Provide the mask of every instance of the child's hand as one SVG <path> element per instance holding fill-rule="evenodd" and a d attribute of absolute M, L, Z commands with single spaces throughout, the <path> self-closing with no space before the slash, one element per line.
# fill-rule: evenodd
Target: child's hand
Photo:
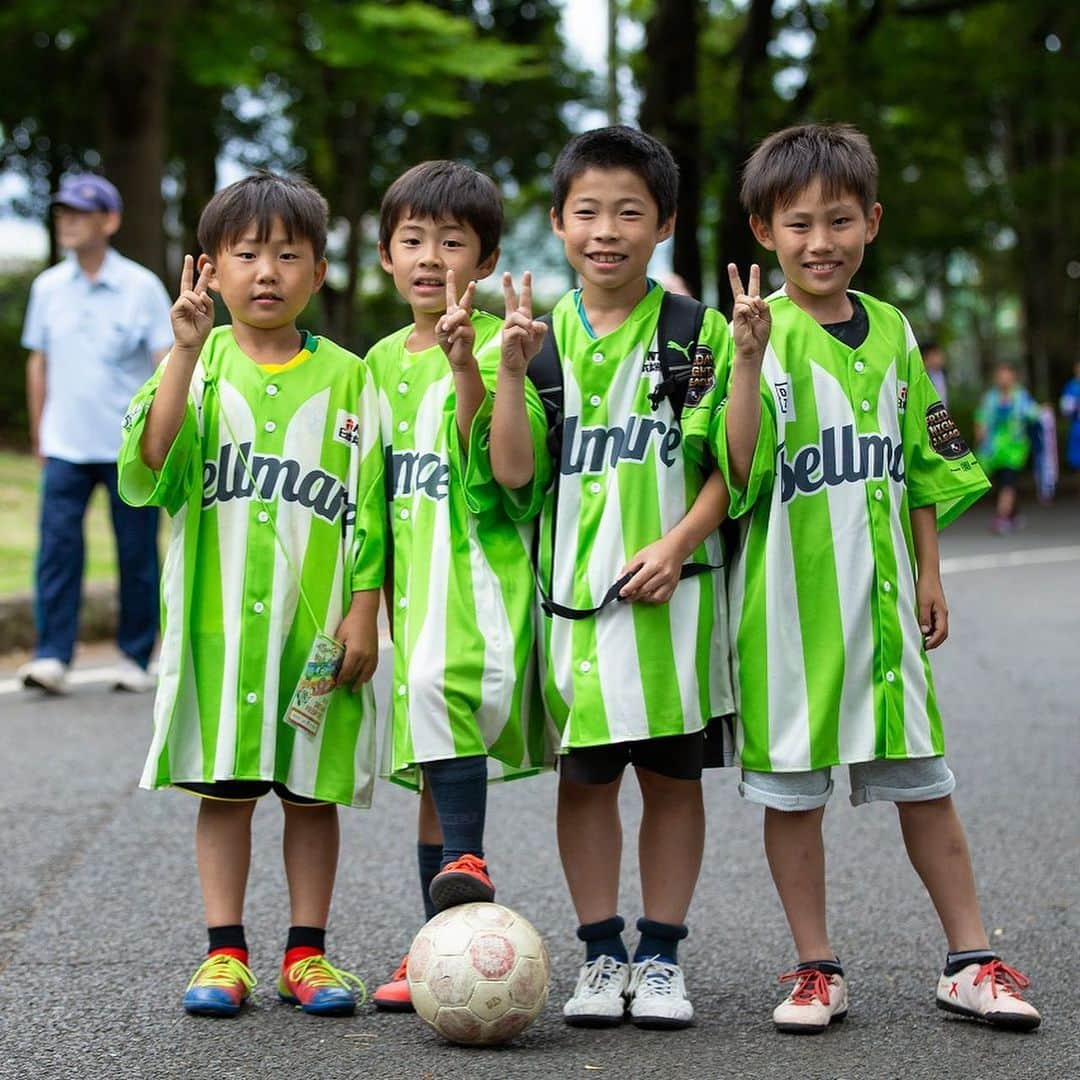
<path fill-rule="evenodd" d="M 475 363 L 473 352 L 475 341 L 475 329 L 471 320 L 471 316 L 476 286 L 475 281 L 470 281 L 462 297 L 458 300 L 455 272 L 448 268 L 446 276 L 446 312 L 436 324 L 436 339 L 446 355 L 452 369 L 457 370 L 467 369 Z"/>
<path fill-rule="evenodd" d="M 546 324 L 532 318 L 532 281 L 530 271 L 523 275 L 520 299 L 514 289 L 512 275 L 508 273 L 503 274 L 503 286 L 505 302 L 505 319 L 501 339 L 501 364 L 509 373 L 524 376 L 529 363 L 539 352 L 547 329 Z"/>
<path fill-rule="evenodd" d="M 916 598 L 920 627 L 924 637 L 924 645 L 927 650 L 931 650 L 942 644 L 948 636 L 948 611 L 940 576 L 925 574 L 919 576 L 916 586 Z"/>
<path fill-rule="evenodd" d="M 180 284 L 180 295 L 169 312 L 176 346 L 199 353 L 213 327 L 214 317 L 214 304 L 207 290 L 207 283 L 211 275 L 210 263 L 205 264 L 194 287 L 194 261 L 192 255 L 185 255 Z"/>
<path fill-rule="evenodd" d="M 355 599 L 333 635 L 344 644 L 346 651 L 336 681 L 337 686 L 351 686 L 352 691 L 356 692 L 373 677 L 377 666 L 379 649 L 377 618 L 377 606 L 359 604 Z"/>
<path fill-rule="evenodd" d="M 760 296 L 760 267 L 756 264 L 751 264 L 748 289 L 744 289 L 737 266 L 733 263 L 728 263 L 729 281 L 734 301 L 732 320 L 736 354 L 739 359 L 760 366 L 769 337 L 771 326 L 771 312 L 769 306 Z"/>
<path fill-rule="evenodd" d="M 683 555 L 677 544 L 669 537 L 664 537 L 642 549 L 629 560 L 619 572 L 619 578 L 630 572 L 633 576 L 620 592 L 620 597 L 627 601 L 639 601 L 658 604 L 667 602 L 671 598 L 680 579 Z"/>

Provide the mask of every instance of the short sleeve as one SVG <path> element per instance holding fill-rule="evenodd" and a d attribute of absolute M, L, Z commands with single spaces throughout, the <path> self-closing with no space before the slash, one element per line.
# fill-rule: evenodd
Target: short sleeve
<path fill-rule="evenodd" d="M 706 310 L 692 363 L 690 379 L 685 398 L 680 423 L 687 456 L 702 468 L 711 469 L 715 456 L 711 444 L 711 437 L 727 392 L 733 354 L 733 342 L 727 325 L 720 313 L 712 308 Z"/>
<path fill-rule="evenodd" d="M 977 501 L 991 487 L 987 477 L 948 412 L 925 370 L 917 345 L 908 328 L 908 384 L 901 427 L 909 508 L 914 509 L 931 505 L 937 506 L 938 528 L 944 528 Z"/>
<path fill-rule="evenodd" d="M 710 442 L 718 468 L 728 489 L 730 500 L 728 517 L 734 519 L 742 517 L 754 507 L 760 499 L 771 491 L 774 477 L 777 442 L 777 422 L 774 398 L 763 379 L 761 385 L 761 406 L 759 430 L 750 469 L 745 486 L 741 487 L 733 482 L 727 439 L 727 430 L 729 399 L 723 402 L 710 429 Z"/>
<path fill-rule="evenodd" d="M 150 469 L 142 459 L 140 444 L 149 411 L 166 364 L 167 357 L 134 397 L 122 422 L 123 434 L 118 460 L 118 488 L 121 498 L 130 505 L 138 507 L 152 505 L 160 506 L 174 516 L 186 502 L 199 480 L 201 464 L 199 451 L 200 434 L 194 401 L 189 397 L 181 427 L 159 472 Z"/>
<path fill-rule="evenodd" d="M 32 284 L 22 333 L 21 344 L 25 349 L 33 351 L 44 351 L 46 347 L 46 331 L 44 315 L 44 302 L 39 277 Z"/>
<path fill-rule="evenodd" d="M 387 511 L 383 448 L 381 439 L 376 385 L 365 366 L 365 378 L 358 405 L 358 413 L 361 421 L 362 443 L 358 450 L 361 458 L 354 498 L 356 509 L 350 585 L 353 592 L 379 589 L 384 581 L 387 540 Z"/>

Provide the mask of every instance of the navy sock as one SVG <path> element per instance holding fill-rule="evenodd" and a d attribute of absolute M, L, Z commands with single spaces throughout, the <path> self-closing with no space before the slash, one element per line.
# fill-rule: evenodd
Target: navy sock
<path fill-rule="evenodd" d="M 836 974 L 842 977 L 844 972 L 838 958 L 832 961 L 826 961 L 828 960 L 800 962 L 797 966 L 796 970 L 802 970 L 811 969 L 820 971 L 826 975 Z"/>
<path fill-rule="evenodd" d="M 970 950 L 947 953 L 946 964 L 944 970 L 944 974 L 951 976 L 973 963 L 983 965 L 997 958 L 997 954 L 988 948 L 975 950 Z"/>
<path fill-rule="evenodd" d="M 442 864 L 443 848 L 441 844 L 417 843 L 417 858 L 425 917 L 428 922 L 438 911 L 431 900 L 429 892 L 431 881 L 440 870 Z"/>
<path fill-rule="evenodd" d="M 688 928 L 681 924 L 668 924 L 642 917 L 637 922 L 637 928 L 641 935 L 639 943 L 633 958 L 635 963 L 653 957 L 668 963 L 677 964 L 678 942 L 687 936 Z"/>
<path fill-rule="evenodd" d="M 243 924 L 208 927 L 208 953 L 223 949 L 227 949 L 247 951 L 246 939 Z"/>
<path fill-rule="evenodd" d="M 325 942 L 326 932 L 325 928 L 302 926 L 289 926 L 286 947 L 286 952 L 295 948 L 310 948 L 325 953 Z"/>
<path fill-rule="evenodd" d="M 483 840 L 486 811 L 487 781 L 487 764 L 484 755 L 425 763 L 424 767 L 425 779 L 430 788 L 443 835 L 442 867 L 468 853 L 483 858 Z"/>
<path fill-rule="evenodd" d="M 603 955 L 611 956 L 623 963 L 628 962 L 628 955 L 620 934 L 626 926 L 622 917 L 616 915 L 608 919 L 590 924 L 583 924 L 577 928 L 577 935 L 586 945 L 586 962 L 591 962 Z"/>

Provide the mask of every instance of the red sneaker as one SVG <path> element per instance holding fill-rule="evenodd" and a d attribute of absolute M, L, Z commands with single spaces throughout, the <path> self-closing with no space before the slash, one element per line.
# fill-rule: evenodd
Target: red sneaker
<path fill-rule="evenodd" d="M 321 953 L 307 956 L 284 968 L 278 982 L 278 996 L 281 1001 L 302 1008 L 305 1012 L 318 1015 L 337 1016 L 353 1015 L 359 1000 L 361 1004 L 367 993 L 361 980 L 351 973 L 334 968 Z"/>
<path fill-rule="evenodd" d="M 471 854 L 465 854 L 447 865 L 432 880 L 429 889 L 429 894 L 437 909 L 441 911 L 452 906 L 473 902 L 491 902 L 495 894 L 495 889 L 487 872 L 486 863 L 483 859 Z"/>
<path fill-rule="evenodd" d="M 414 1011 L 409 986 L 406 975 L 408 959 L 407 953 L 388 981 L 376 989 L 372 996 L 373 1003 L 379 1010 L 402 1012 Z"/>

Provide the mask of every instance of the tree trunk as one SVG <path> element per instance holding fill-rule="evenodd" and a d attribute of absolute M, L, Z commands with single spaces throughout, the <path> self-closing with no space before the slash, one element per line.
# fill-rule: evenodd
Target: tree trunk
<path fill-rule="evenodd" d="M 701 197 L 701 130 L 698 94 L 698 45 L 703 13 L 700 0 L 667 0 L 657 6 L 646 27 L 646 67 L 643 79 L 644 96 L 641 107 L 641 123 L 644 128 L 667 144 L 679 168 L 680 180 L 674 241 L 673 269 L 686 283 L 693 296 L 700 296 L 702 291 L 702 265 L 699 233 Z"/>
<path fill-rule="evenodd" d="M 161 187 L 166 145 L 165 103 L 171 57 L 171 9 L 166 5 L 117 4 L 106 11 L 96 30 L 101 44 L 101 152 L 105 174 L 118 188 L 124 201 L 123 225 L 116 239 L 117 249 L 165 278 L 164 206 Z"/>

